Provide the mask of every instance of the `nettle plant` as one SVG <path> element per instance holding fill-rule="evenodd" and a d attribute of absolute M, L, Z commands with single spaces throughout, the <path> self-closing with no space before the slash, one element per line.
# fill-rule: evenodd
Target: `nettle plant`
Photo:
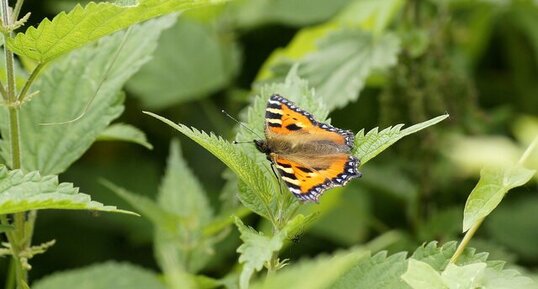
<path fill-rule="evenodd" d="M 206 149 L 228 166 L 238 179 L 236 195 L 244 206 L 270 223 L 272 229 L 264 233 L 247 226 L 236 216 L 235 221 L 243 243 L 238 247 L 239 261 L 243 265 L 238 277 L 239 288 L 411 288 L 415 289 L 438 288 L 536 288 L 535 282 L 514 270 L 503 270 L 503 261 L 487 261 L 488 253 L 476 253 L 474 249 L 465 249 L 468 243 L 486 216 L 495 208 L 510 189 L 524 184 L 531 179 L 535 171 L 524 168 L 522 164 L 536 143 L 528 148 L 517 165 L 501 169 L 484 169 L 480 181 L 470 195 L 465 208 L 463 228 L 467 233 L 461 243 L 451 242 L 438 246 L 435 240 L 418 248 L 408 257 L 406 251 L 389 256 L 384 251 L 371 255 L 377 246 L 375 242 L 311 260 L 294 261 L 279 259 L 282 249 L 316 219 L 318 205 L 302 202 L 292 195 L 274 175 L 264 154 L 257 151 L 254 145 L 238 145 L 213 134 L 209 134 L 171 121 L 153 113 L 145 112 L 171 126 Z M 297 67 L 293 67 L 284 82 L 262 85 L 252 103 L 242 114 L 245 126 L 239 126 L 235 141 L 239 143 L 251 141 L 263 134 L 264 113 L 267 99 L 276 92 L 285 95 L 310 112 L 319 120 L 327 120 L 329 109 L 304 80 L 297 76 Z M 361 160 L 361 167 L 400 139 L 446 119 L 449 115 L 442 115 L 430 120 L 405 128 L 400 124 L 380 130 L 376 128 L 366 133 L 363 129 L 356 134 L 353 155 Z M 267 270 L 266 277 L 250 282 L 256 271 Z M 391 237 L 389 233 L 378 238 L 379 243 L 387 242 Z M 302 278 L 298 276 L 316 276 L 312 278 Z M 142 212 L 143 206 L 137 206 Z"/>
<path fill-rule="evenodd" d="M 0 108 L 0 207 L 1 231 L 5 238 L 0 255 L 11 255 L 12 261 L 11 270 L 2 277 L 6 282 L 6 288 L 28 288 L 28 271 L 31 267 L 30 260 L 35 254 L 43 253 L 53 242 L 32 246 L 32 237 L 38 209 L 87 210 L 136 214 L 93 201 L 70 183 L 59 183 L 58 177 L 97 140 L 123 140 L 137 142 L 150 147 L 141 131 L 127 124 L 111 124 L 123 111 L 124 95 L 121 90 L 126 81 L 148 60 L 155 49 L 160 32 L 175 23 L 176 15 L 169 15 L 135 26 L 131 25 L 159 16 L 215 3 L 220 1 L 165 1 L 155 0 L 127 1 L 115 3 L 91 3 L 84 7 L 78 5 L 68 13 L 60 13 L 51 20 L 46 19 L 37 25 L 15 35 L 14 31 L 22 27 L 30 15 L 19 16 L 24 1 L 18 0 L 11 8 L 7 0 L 0 2 L 1 21 L 0 27 L 3 37 L 0 92 L 2 98 Z"/>
<path fill-rule="evenodd" d="M 224 138 L 176 123 L 151 112 L 145 112 L 176 129 L 202 146 L 228 166 L 227 199 L 238 198 L 242 206 L 231 206 L 232 210 L 217 211 L 210 206 L 206 192 L 183 160 L 178 141 L 172 142 L 166 171 L 155 201 L 128 191 L 108 181 L 103 183 L 126 200 L 154 225 L 154 251 L 161 273 L 157 274 L 130 264 L 111 262 L 56 274 L 33 283 L 31 288 L 46 289 L 77 288 L 82 283 L 91 288 L 175 288 L 309 288 L 535 288 L 533 281 L 514 270 L 503 269 L 504 262 L 487 261 L 487 253 L 478 253 L 466 247 L 476 230 L 510 189 L 524 184 L 536 173 L 524 167 L 524 162 L 536 143 L 530 146 L 517 165 L 500 169 L 484 169 L 480 180 L 465 205 L 463 228 L 467 233 L 461 243 L 451 242 L 439 246 L 433 241 L 417 248 L 411 255 L 404 252 L 389 255 L 382 250 L 394 237 L 387 233 L 364 245 L 305 260 L 283 260 L 280 256 L 286 245 L 315 221 L 319 204 L 301 203 L 274 177 L 264 154 L 258 152 L 253 144 L 236 145 Z M 29 16 L 19 17 L 23 0 L 18 0 L 10 10 L 7 0 L 0 0 L 5 60 L 0 93 L 2 97 L 0 132 L 0 202 L 1 230 L 6 240 L 0 254 L 11 256 L 13 269 L 5 275 L 7 288 L 29 288 L 28 273 L 33 255 L 44 252 L 53 242 L 32 246 L 33 229 L 39 209 L 79 209 L 136 214 L 93 201 L 70 183 L 58 183 L 58 177 L 97 140 L 127 140 L 151 147 L 140 130 L 126 124 L 111 124 L 123 111 L 123 85 L 149 58 L 155 48 L 160 32 L 174 24 L 177 15 L 169 15 L 137 25 L 131 25 L 162 15 L 219 2 L 215 1 L 146 0 L 91 4 L 59 15 L 15 36 L 13 31 L 21 27 Z M 369 13 L 353 13 L 364 10 L 363 1 L 358 2 L 320 27 L 303 30 L 279 56 L 294 56 L 295 61 L 282 61 L 277 57 L 270 58 L 258 76 L 253 95 L 257 95 L 241 115 L 242 121 L 257 133 L 238 127 L 236 141 L 251 141 L 263 134 L 265 104 L 270 95 L 277 93 L 285 96 L 313 114 L 320 121 L 328 122 L 328 113 L 356 99 L 373 71 L 395 65 L 400 47 L 398 38 L 384 30 L 401 5 L 399 1 L 387 1 Z M 405 128 L 400 124 L 382 129 L 362 130 L 356 133 L 353 154 L 364 165 L 400 139 L 446 119 L 449 115 L 443 115 Z M 215 246 L 230 230 L 235 223 L 243 243 L 238 247 L 238 264 L 224 278 L 212 278 L 201 273 L 216 255 Z M 244 224 L 240 217 L 251 213 L 257 214 L 271 226 L 263 233 Z M 336 189 L 321 197 L 321 204 L 329 195 L 338 193 Z"/>

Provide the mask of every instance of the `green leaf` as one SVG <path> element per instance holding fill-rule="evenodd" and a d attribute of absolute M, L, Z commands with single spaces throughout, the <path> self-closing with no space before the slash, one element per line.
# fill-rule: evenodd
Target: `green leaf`
<path fill-rule="evenodd" d="M 419 261 L 414 259 L 410 259 L 408 263 L 408 269 L 401 277 L 404 281 L 408 283 L 413 289 L 449 289 L 449 287 L 445 285 L 439 273 L 427 263 Z"/>
<path fill-rule="evenodd" d="M 448 115 L 442 115 L 429 120 L 409 127 L 402 130 L 403 124 L 399 124 L 385 129 L 378 133 L 378 127 L 371 130 L 365 135 L 363 130 L 358 132 L 355 137 L 355 144 L 354 155 L 358 157 L 363 165 L 371 159 L 402 138 L 412 134 L 432 125 L 436 124 L 450 116 Z"/>
<path fill-rule="evenodd" d="M 10 214 L 32 210 L 47 209 L 86 210 L 91 210 L 132 214 L 137 214 L 127 211 L 118 209 L 114 206 L 105 206 L 98 202 L 92 201 L 90 196 L 79 192 L 77 188 L 70 183 L 59 183 L 57 176 L 42 176 L 37 172 L 24 173 L 20 170 L 15 170 L 9 171 L 4 165 L 0 165 L 0 214 Z"/>
<path fill-rule="evenodd" d="M 70 289 L 74 288 L 95 289 L 167 289 L 159 280 L 155 273 L 139 267 L 126 263 L 107 262 L 78 269 L 66 271 L 48 276 L 34 283 L 32 289 Z"/>
<path fill-rule="evenodd" d="M 387 34 L 376 37 L 369 33 L 353 30 L 341 30 L 330 33 L 318 43 L 317 51 L 309 54 L 299 61 L 299 76 L 307 80 L 316 90 L 317 94 L 324 99 L 329 109 L 342 108 L 350 102 L 358 99 L 359 95 L 365 84 L 366 79 L 373 70 L 385 69 L 396 64 L 399 50 L 399 40 L 393 35 Z M 288 71 L 287 67 L 291 67 L 291 63 L 283 64 L 286 68 L 275 68 L 281 71 Z"/>
<path fill-rule="evenodd" d="M 299 31 L 285 48 L 275 50 L 263 65 L 256 79 L 261 80 L 278 77 L 280 72 L 288 70 L 281 68 L 282 64 L 290 60 L 299 62 L 305 59 L 309 54 L 317 51 L 317 44 L 323 41 L 332 34 L 345 28 L 351 28 L 355 29 L 359 28 L 365 32 L 370 32 L 376 36 L 381 35 L 400 10 L 404 1 L 400 0 L 389 0 L 361 1 L 356 0 L 351 3 L 337 15 L 330 20 L 317 26 L 303 28 Z M 289 10 L 296 14 L 297 10 Z M 288 2 L 297 2 L 295 1 L 285 1 Z"/>
<path fill-rule="evenodd" d="M 152 60 L 143 67 L 127 84 L 128 90 L 133 92 L 134 96 L 142 101 L 143 106 L 153 109 L 162 109 L 177 104 L 202 98 L 222 88 L 228 84 L 237 71 L 239 53 L 235 43 L 231 41 L 229 36 L 219 34 L 219 25 L 203 24 L 181 16 L 175 26 L 163 33 L 159 40 L 159 45 Z"/>
<path fill-rule="evenodd" d="M 181 267 L 190 272 L 197 272 L 207 264 L 213 252 L 211 236 L 204 236 L 203 231 L 213 218 L 213 213 L 205 192 L 195 175 L 191 172 L 181 155 L 180 142 L 174 139 L 171 143 L 166 171 L 159 190 L 158 199 L 159 206 L 167 211 L 180 216 L 184 220 L 173 233 L 157 230 L 155 237 L 155 247 L 157 258 L 163 270 L 172 274 Z"/>
<path fill-rule="evenodd" d="M 107 35 L 148 19 L 170 13 L 222 2 L 221 0 L 201 0 L 197 1 L 177 0 L 139 0 L 138 5 L 119 5 L 114 3 L 104 2 L 97 3 L 91 2 L 84 7 L 78 5 L 68 13 L 60 13 L 51 20 L 45 19 L 36 28 L 30 27 L 23 33 L 19 33 L 13 38 L 8 39 L 8 47 L 17 54 L 25 56 L 40 62 L 47 62 L 74 49 L 78 48 Z M 149 38 L 155 32 L 146 33 Z"/>
<path fill-rule="evenodd" d="M 407 254 L 403 252 L 395 254 L 388 257 L 386 252 L 381 252 L 373 256 L 361 260 L 339 278 L 331 288 L 336 289 L 359 288 L 394 289 L 392 288 L 408 288 L 399 277 L 405 272 L 407 262 L 405 258 Z"/>
<path fill-rule="evenodd" d="M 487 264 L 485 263 L 476 263 L 463 266 L 458 266 L 450 263 L 445 270 L 441 274 L 442 278 L 449 288 L 480 288 L 478 285 L 480 281 L 480 278 L 486 268 Z"/>
<path fill-rule="evenodd" d="M 450 263 L 445 270 L 440 273 L 433 268 L 429 264 L 414 259 L 410 259 L 408 269 L 406 273 L 402 275 L 402 279 L 406 281 L 414 289 L 449 289 L 472 288 L 495 289 L 516 288 L 535 289 L 538 284 L 531 279 L 522 275 L 515 270 L 509 270 L 495 269 L 482 262 L 459 266 Z"/>
<path fill-rule="evenodd" d="M 530 170 L 518 165 L 514 166 L 501 168 L 484 168 L 481 172 L 480 180 L 469 196 L 466 203 L 464 211 L 463 232 L 466 232 L 475 223 L 480 221 L 491 213 L 499 204 L 507 192 L 511 189 L 523 185 L 529 181 L 535 173 L 535 170 Z"/>
<path fill-rule="evenodd" d="M 238 147 L 213 134 L 209 134 L 201 132 L 194 128 L 189 128 L 182 124 L 176 124 L 165 118 L 149 112 L 143 112 L 169 125 L 193 140 L 218 158 L 225 164 L 239 177 L 241 181 L 245 183 L 252 192 L 250 201 L 243 204 L 258 214 L 271 220 L 271 212 L 268 207 L 271 201 L 272 197 L 271 193 L 276 191 L 272 189 L 272 182 L 266 177 L 264 173 L 257 164 Z"/>
<path fill-rule="evenodd" d="M 401 9 L 404 3 L 404 0 L 368 0 L 366 1 L 352 1 L 350 5 L 341 11 L 332 21 L 350 25 L 356 25 L 366 31 L 371 31 L 376 35 L 383 33 L 397 14 Z"/>
<path fill-rule="evenodd" d="M 505 289 L 509 288 L 526 289 L 534 289 L 538 288 L 538 283 L 530 278 L 522 275 L 518 271 L 509 269 L 500 271 L 490 268 L 486 268 L 484 276 L 482 279 L 482 288 L 489 289 Z"/>
<path fill-rule="evenodd" d="M 353 265 L 369 254 L 361 248 L 345 252 L 339 252 L 331 256 L 321 256 L 311 260 L 304 260 L 287 266 L 273 274 L 256 282 L 252 287 L 256 289 L 269 288 L 282 288 L 305 289 L 321 289 L 332 288 L 337 279 Z M 370 287 L 361 287 L 351 284 L 351 286 L 342 288 L 380 288 L 376 286 Z"/>
<path fill-rule="evenodd" d="M 284 240 L 286 237 L 285 231 L 281 231 L 275 235 L 270 237 L 258 232 L 251 228 L 244 225 L 239 218 L 236 218 L 236 224 L 240 233 L 240 237 L 244 244 L 238 247 L 237 252 L 240 253 L 239 263 L 243 263 L 243 268 L 240 275 L 239 282 L 239 286 L 241 289 L 245 289 L 249 288 L 249 281 L 254 273 L 261 270 L 265 264 L 271 260 L 274 254 L 282 248 Z M 275 287 L 267 287 L 270 288 L 277 288 Z"/>
<path fill-rule="evenodd" d="M 452 241 L 442 245 L 440 247 L 436 241 L 432 241 L 416 249 L 411 258 L 427 263 L 435 269 L 439 271 L 446 267 L 450 259 L 456 250 L 457 242 Z M 458 264 L 464 265 L 479 262 L 486 262 L 488 253 L 476 253 L 475 248 L 467 248 L 459 259 Z"/>
<path fill-rule="evenodd" d="M 102 184 L 127 202 L 133 207 L 140 212 L 142 216 L 150 221 L 155 225 L 170 231 L 175 231 L 178 223 L 179 223 L 179 216 L 173 214 L 163 209 L 154 201 L 142 195 L 138 195 L 116 185 L 106 180 L 101 180 Z"/>
<path fill-rule="evenodd" d="M 152 149 L 153 147 L 147 140 L 145 134 L 140 130 L 132 125 L 120 123 L 116 123 L 109 126 L 103 131 L 98 135 L 96 141 L 124 141 L 131 142 L 142 145 L 148 149 Z"/>
<path fill-rule="evenodd" d="M 158 197 L 158 205 L 168 211 L 188 219 L 192 226 L 200 228 L 208 224 L 212 218 L 213 214 L 212 209 L 209 205 L 206 193 L 195 175 L 191 171 L 182 157 L 180 144 L 178 140 L 174 139 L 171 143 L 166 172 L 160 187 Z"/>
<path fill-rule="evenodd" d="M 259 0 L 255 1 L 236 1 L 232 2 L 236 11 L 236 20 L 240 26 L 248 28 L 268 23 L 278 23 L 296 26 L 302 26 L 323 21 L 345 7 L 350 0 L 336 0 L 332 1 L 320 0 L 297 0 L 293 1 L 283 0 Z"/>
<path fill-rule="evenodd" d="M 21 140 L 22 168 L 28 171 L 38 170 L 44 174 L 58 174 L 64 171 L 88 149 L 100 133 L 108 127 L 111 121 L 119 116 L 123 110 L 123 94 L 119 92 L 126 81 L 133 74 L 147 61 L 155 48 L 159 33 L 173 24 L 176 17 L 168 16 L 133 27 L 127 32 L 121 32 L 101 40 L 95 45 L 86 47 L 50 65 L 35 83 L 34 90 L 40 93 L 23 106 L 20 112 Z M 8 117 L 6 107 L 0 107 L 0 132 L 3 138 L 0 143 L 1 152 L 5 160 L 10 160 Z"/>

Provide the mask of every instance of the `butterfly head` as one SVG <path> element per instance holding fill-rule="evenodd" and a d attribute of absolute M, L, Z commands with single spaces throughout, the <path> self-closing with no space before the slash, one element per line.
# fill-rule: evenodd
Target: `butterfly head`
<path fill-rule="evenodd" d="M 266 141 L 264 140 L 254 140 L 254 143 L 257 149 L 261 152 L 267 155 L 269 155 L 271 152 L 271 150 L 268 145 Z"/>

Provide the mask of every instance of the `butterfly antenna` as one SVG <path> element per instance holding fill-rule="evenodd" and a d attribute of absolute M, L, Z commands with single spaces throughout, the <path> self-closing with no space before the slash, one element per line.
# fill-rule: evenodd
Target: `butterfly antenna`
<path fill-rule="evenodd" d="M 244 128 L 248 131 L 252 133 L 252 134 L 256 136 L 260 139 L 262 139 L 262 137 L 257 133 L 242 122 L 241 122 L 229 114 L 224 110 L 221 110 L 221 112 Z M 234 141 L 235 144 L 240 143 L 242 142 L 236 142 Z"/>

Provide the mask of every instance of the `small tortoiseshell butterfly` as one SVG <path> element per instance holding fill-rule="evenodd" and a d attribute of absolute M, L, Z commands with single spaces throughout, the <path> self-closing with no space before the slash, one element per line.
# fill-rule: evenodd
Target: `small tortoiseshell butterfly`
<path fill-rule="evenodd" d="M 267 159 L 276 167 L 282 179 L 293 194 L 303 200 L 309 200 L 317 202 L 324 191 L 332 187 L 343 186 L 350 180 L 362 176 L 358 169 L 360 161 L 350 153 L 354 143 L 354 134 L 350 131 L 341 129 L 316 121 L 311 114 L 298 108 L 294 103 L 279 95 L 272 95 L 268 101 L 265 116 L 265 140 L 254 140 L 256 148 L 267 155 Z"/>

